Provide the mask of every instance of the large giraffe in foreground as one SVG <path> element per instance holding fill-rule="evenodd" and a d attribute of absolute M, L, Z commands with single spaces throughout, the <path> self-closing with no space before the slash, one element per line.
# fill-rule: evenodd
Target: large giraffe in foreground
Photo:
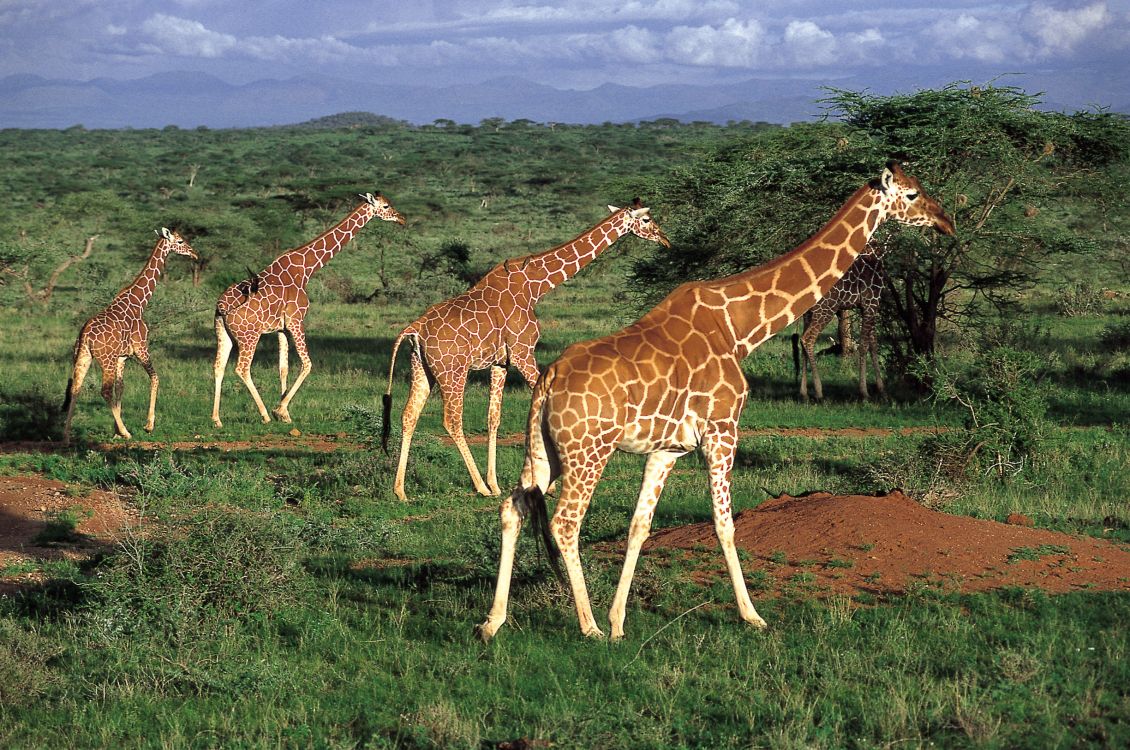
<path fill-rule="evenodd" d="M 148 260 L 134 280 L 119 292 L 107 307 L 84 323 L 74 346 L 72 374 L 68 384 L 63 408 L 66 412 L 63 442 L 69 445 L 74 407 L 91 362 L 96 361 L 102 371 L 102 395 L 109 405 L 115 426 L 115 437 L 132 438 L 121 417 L 121 403 L 124 385 L 124 364 L 131 355 L 138 360 L 150 378 L 150 398 L 145 431 L 152 432 L 155 422 L 155 406 L 159 383 L 158 375 L 152 365 L 148 349 L 148 328 L 142 317 L 155 289 L 170 252 L 197 259 L 195 252 L 179 234 L 164 227 L 157 234 L 158 239 Z"/>
<path fill-rule="evenodd" d="M 264 423 L 270 422 L 271 418 L 251 377 L 251 365 L 259 339 L 263 334 L 278 332 L 281 401 L 272 413 L 283 422 L 291 422 L 288 406 L 312 368 L 305 337 L 304 319 L 310 305 L 305 288 L 313 274 L 323 266 L 373 218 L 405 225 L 405 220 L 382 195 L 365 193 L 361 196 L 364 200 L 343 220 L 307 244 L 282 254 L 255 276 L 232 285 L 218 299 L 215 316 L 217 349 L 213 367 L 214 377 L 214 401 L 212 419 L 216 427 L 222 427 L 219 411 L 222 381 L 234 339 L 239 351 L 235 371 L 249 391 Z M 288 388 L 288 353 L 287 332 L 289 332 L 302 367 L 293 384 Z"/>
<path fill-rule="evenodd" d="M 527 432 L 527 452 L 520 483 L 501 505 L 502 544 L 496 592 L 488 618 L 478 629 L 487 640 L 504 624 L 516 542 L 524 517 L 532 513 L 532 524 L 545 526 L 545 491 L 559 476 L 562 481 L 555 512 L 542 536 L 552 535 L 565 564 L 583 634 L 602 637 L 591 610 L 578 550 L 579 529 L 597 482 L 614 449 L 648 455 L 641 490 L 631 523 L 623 569 L 610 611 L 611 637 L 621 639 L 628 593 L 640 549 L 649 532 L 653 513 L 665 481 L 677 458 L 700 447 L 709 467 L 714 521 L 742 619 L 760 628 L 766 626 L 749 598 L 733 539 L 730 478 L 738 442 L 738 420 L 748 392 L 740 363 L 753 349 L 796 319 L 826 294 L 866 246 L 874 230 L 887 218 L 914 225 L 931 225 L 947 235 L 955 232 L 951 218 L 897 163 L 890 162 L 879 177 L 858 189 L 823 228 L 794 250 L 754 269 L 727 278 L 683 284 L 637 322 L 610 336 L 571 345 L 543 374 L 533 394 Z"/>
<path fill-rule="evenodd" d="M 800 352 L 794 350 L 799 371 L 800 395 L 803 401 L 808 401 L 807 371 L 811 368 L 815 400 L 823 400 L 823 392 L 815 355 L 815 342 L 824 327 L 836 316 L 853 309 L 860 309 L 859 372 L 859 393 L 864 400 L 869 398 L 867 382 L 867 357 L 870 356 L 875 371 L 876 389 L 881 396 L 886 396 L 878 354 L 875 325 L 879 312 L 882 293 L 886 283 L 886 275 L 882 260 L 888 248 L 888 242 L 877 243 L 872 241 L 865 252 L 858 257 L 838 283 L 803 316 L 804 329 L 797 342 Z"/>
<path fill-rule="evenodd" d="M 670 247 L 666 237 L 638 198 L 629 208 L 608 207 L 612 214 L 568 243 L 540 253 L 508 259 L 493 268 L 467 292 L 428 308 L 422 316 L 404 328 L 396 338 L 392 349 L 388 388 L 384 397 L 383 446 L 387 454 L 391 422 L 391 390 L 398 347 L 405 338 L 412 339 L 410 391 L 402 417 L 401 451 L 393 489 L 399 499 L 406 500 L 404 484 L 409 449 L 417 421 L 429 395 L 432 383 L 438 383 L 443 401 L 443 423 L 461 455 L 476 490 L 483 495 L 500 495 L 496 474 L 496 443 L 507 364 L 513 364 L 532 389 L 540 373 L 533 353 L 541 333 L 533 306 L 548 292 L 577 273 L 623 235 L 630 233 Z M 485 484 L 466 443 L 462 428 L 464 392 L 469 370 L 491 369 L 488 415 L 487 478 Z"/>

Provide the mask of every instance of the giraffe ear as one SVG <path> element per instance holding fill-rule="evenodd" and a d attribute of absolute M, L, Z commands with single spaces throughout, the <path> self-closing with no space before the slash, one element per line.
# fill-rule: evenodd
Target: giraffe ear
<path fill-rule="evenodd" d="M 885 193 L 894 185 L 895 177 L 893 172 L 889 165 L 883 169 L 883 171 L 874 187 Z"/>
<path fill-rule="evenodd" d="M 615 213 L 620 210 L 620 208 L 616 206 L 609 204 L 608 203 L 607 207 L 610 213 Z"/>
<path fill-rule="evenodd" d="M 160 231 L 160 236 L 161 236 L 168 240 L 172 240 L 172 235 L 169 229 L 163 226 Z"/>

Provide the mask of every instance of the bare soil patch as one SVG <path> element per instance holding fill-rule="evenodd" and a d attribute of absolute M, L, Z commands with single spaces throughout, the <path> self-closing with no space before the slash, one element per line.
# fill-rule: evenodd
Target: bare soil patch
<path fill-rule="evenodd" d="M 69 495 L 65 483 L 38 477 L 21 476 L 17 477 L 0 477 L 0 594 L 12 592 L 21 586 L 37 582 L 42 578 L 38 573 L 30 572 L 4 574 L 5 569 L 63 559 L 82 560 L 122 538 L 127 529 L 138 526 L 140 521 L 137 513 L 125 505 L 115 493 L 97 490 L 78 496 Z M 75 536 L 68 541 L 46 542 L 39 539 L 50 522 L 61 513 L 72 512 L 79 520 L 75 527 Z"/>
<path fill-rule="evenodd" d="M 1037 588 L 1055 593 L 1079 590 L 1130 590 L 1130 545 L 1099 539 L 933 511 L 896 491 L 883 496 L 840 496 L 824 493 L 773 499 L 735 516 L 735 544 L 750 555 L 743 565 L 752 582 L 778 594 L 801 593 L 816 595 L 869 593 L 882 596 L 926 589 L 971 592 L 1007 587 Z M 704 583 L 726 576 L 712 521 L 656 531 L 644 546 L 644 553 L 679 550 L 692 562 L 693 576 Z"/>

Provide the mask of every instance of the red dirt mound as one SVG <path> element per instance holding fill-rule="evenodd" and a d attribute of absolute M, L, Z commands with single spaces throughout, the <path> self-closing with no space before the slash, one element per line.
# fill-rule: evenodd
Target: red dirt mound
<path fill-rule="evenodd" d="M 127 508 L 114 493 L 96 490 L 83 496 L 71 496 L 63 483 L 36 477 L 0 477 L 0 571 L 7 567 L 58 559 L 83 559 L 102 547 L 118 540 L 127 528 L 139 526 L 137 514 Z M 79 520 L 75 528 L 77 538 L 68 542 L 37 543 L 37 539 L 55 515 L 71 510 Z M 19 586 L 36 582 L 40 577 L 33 573 L 17 573 L 5 576 L 0 572 L 0 594 L 16 590 Z"/>
<path fill-rule="evenodd" d="M 1010 586 L 1040 588 L 1055 593 L 1076 590 L 1130 590 L 1130 545 L 932 511 L 896 491 L 884 496 L 837 496 L 826 493 L 773 499 L 735 516 L 735 543 L 752 557 L 743 564 L 748 576 L 777 591 L 802 590 L 811 593 L 870 593 L 884 595 L 925 587 L 970 592 Z M 717 568 L 696 575 L 708 579 L 724 573 L 712 522 L 656 531 L 645 545 L 645 551 L 666 549 L 709 550 Z"/>

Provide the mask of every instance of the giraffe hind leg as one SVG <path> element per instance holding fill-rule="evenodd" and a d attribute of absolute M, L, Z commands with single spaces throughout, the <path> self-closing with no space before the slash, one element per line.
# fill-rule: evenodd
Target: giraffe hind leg
<path fill-rule="evenodd" d="M 475 489 L 482 496 L 493 496 L 491 491 L 484 482 L 466 441 L 463 430 L 463 413 L 464 391 L 466 383 L 466 370 L 440 381 L 441 393 L 443 400 L 443 425 L 456 447 L 467 469 Z"/>
<path fill-rule="evenodd" d="M 411 370 L 411 383 L 409 393 L 402 416 L 402 432 L 400 453 L 398 459 L 398 466 L 394 482 L 394 494 L 402 501 L 407 501 L 404 485 L 409 451 L 416 425 L 430 393 L 431 387 L 427 373 L 418 351 L 413 351 L 410 358 Z"/>
<path fill-rule="evenodd" d="M 124 389 L 124 371 L 125 357 L 118 357 L 101 363 L 103 379 L 101 392 L 109 407 L 115 426 L 115 437 L 122 437 L 128 439 L 132 437 L 121 418 L 121 402 Z"/>
<path fill-rule="evenodd" d="M 222 383 L 226 366 L 233 346 L 232 340 L 221 317 L 217 315 L 215 319 L 215 331 L 217 339 L 217 350 L 213 365 L 214 383 L 214 397 L 212 417 L 212 421 L 217 428 L 223 427 L 219 413 Z"/>
<path fill-rule="evenodd" d="M 288 389 L 284 389 L 279 405 L 273 410 L 273 414 L 283 422 L 288 423 L 292 421 L 289 411 L 289 404 L 298 390 L 312 370 L 312 361 L 309 355 L 302 325 L 297 321 L 292 324 L 290 330 L 296 351 L 301 363 L 301 369 L 293 384 Z M 280 332 L 280 352 L 284 352 L 286 343 L 285 332 Z M 282 354 L 280 355 L 280 379 L 285 382 Z"/>
<path fill-rule="evenodd" d="M 82 344 L 76 353 L 71 377 L 68 387 L 65 402 L 66 417 L 65 415 L 63 441 L 64 445 L 69 445 L 71 438 L 71 428 L 75 405 L 93 358 L 88 346 Z"/>
<path fill-rule="evenodd" d="M 496 464 L 497 434 L 501 419 L 501 412 L 506 373 L 505 366 L 491 366 L 490 393 L 488 412 L 488 446 L 486 483 L 492 494 L 498 496 L 501 492 L 497 481 Z"/>
<path fill-rule="evenodd" d="M 141 349 L 138 353 L 138 357 L 139 361 L 149 377 L 150 381 L 150 396 L 145 431 L 149 433 L 153 432 L 155 425 L 155 407 L 159 385 L 159 378 L 151 362 L 147 348 Z"/>

